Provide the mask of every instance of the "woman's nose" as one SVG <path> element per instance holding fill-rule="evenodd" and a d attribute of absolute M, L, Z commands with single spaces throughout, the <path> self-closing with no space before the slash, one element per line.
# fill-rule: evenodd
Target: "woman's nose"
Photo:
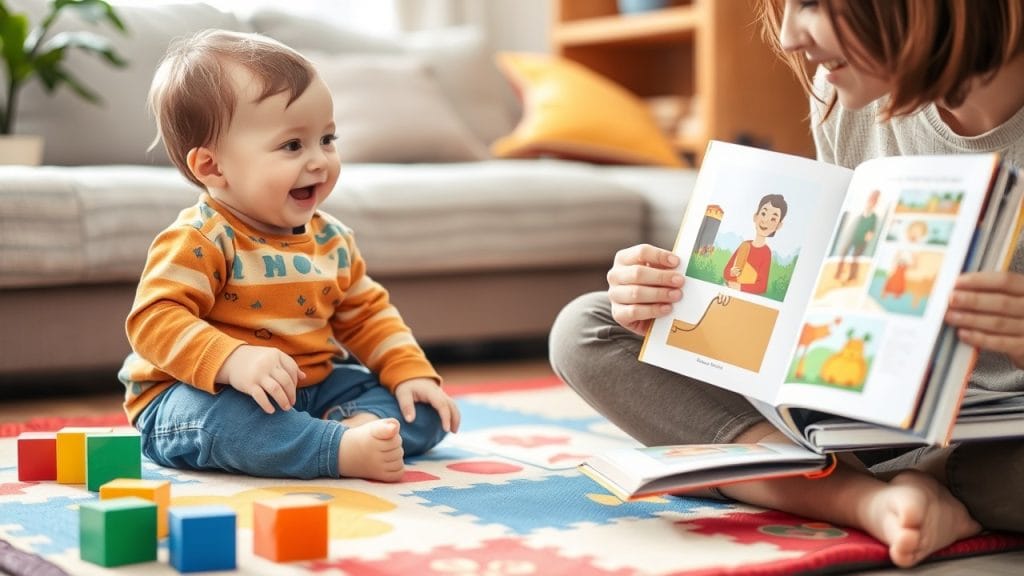
<path fill-rule="evenodd" d="M 807 36 L 806 32 L 800 25 L 794 12 L 787 6 L 783 12 L 780 28 L 779 39 L 781 48 L 787 52 L 795 52 L 804 49 L 807 44 Z"/>

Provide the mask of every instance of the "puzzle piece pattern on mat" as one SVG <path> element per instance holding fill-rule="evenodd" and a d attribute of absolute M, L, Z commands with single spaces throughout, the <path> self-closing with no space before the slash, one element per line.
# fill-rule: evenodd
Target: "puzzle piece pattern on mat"
<path fill-rule="evenodd" d="M 766 567 L 766 574 L 791 571 L 821 547 L 826 552 L 841 532 L 851 543 L 862 544 L 853 534 L 788 516 L 710 500 L 658 497 L 623 503 L 574 470 L 578 460 L 595 451 L 632 442 L 564 387 L 458 396 L 463 413 L 463 432 L 452 436 L 428 454 L 411 461 L 402 483 L 387 484 L 356 480 L 291 481 L 164 469 L 147 462 L 143 476 L 172 480 L 172 505 L 216 502 L 234 507 L 238 514 L 238 572 L 246 574 L 299 574 L 335 570 L 351 573 L 406 574 L 537 573 L 579 576 L 621 574 L 682 574 L 708 572 L 725 567 Z M 117 574 L 79 561 L 77 554 L 77 506 L 96 497 L 79 486 L 18 482 L 14 467 L 0 468 L 0 537 L 58 563 L 72 574 Z M 330 520 L 329 558 L 325 561 L 277 565 L 252 555 L 252 502 L 281 494 L 308 494 L 327 502 Z M 160 549 L 161 564 L 145 566 L 146 573 L 171 574 L 165 542 Z M 14 462 L 14 438 L 0 439 L 0 463 Z"/>

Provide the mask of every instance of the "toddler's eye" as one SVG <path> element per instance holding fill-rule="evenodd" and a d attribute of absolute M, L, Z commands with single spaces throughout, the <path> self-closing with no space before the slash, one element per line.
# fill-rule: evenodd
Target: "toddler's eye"
<path fill-rule="evenodd" d="M 331 144 L 338 139 L 336 134 L 330 134 L 328 135 L 324 135 L 321 140 L 321 145 L 327 146 Z"/>
<path fill-rule="evenodd" d="M 288 151 L 297 151 L 301 149 L 301 143 L 297 140 L 292 140 L 285 143 L 281 148 Z"/>

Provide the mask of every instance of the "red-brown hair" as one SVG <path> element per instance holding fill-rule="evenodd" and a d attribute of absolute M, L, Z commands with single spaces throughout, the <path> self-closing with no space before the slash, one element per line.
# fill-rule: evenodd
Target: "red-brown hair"
<path fill-rule="evenodd" d="M 954 108 L 963 102 L 972 80 L 991 76 L 1013 58 L 1024 51 L 1024 0 L 819 0 L 820 7 L 830 19 L 848 59 L 857 66 L 891 80 L 892 86 L 887 104 L 881 112 L 883 119 L 915 112 L 925 105 L 941 101 Z M 761 0 L 760 16 L 766 38 L 797 75 L 807 91 L 811 94 L 812 79 L 801 54 L 783 52 L 780 42 L 782 0 Z M 835 105 L 834 93 L 827 101 L 826 117 Z"/>
<path fill-rule="evenodd" d="M 214 145 L 231 120 L 236 107 L 238 96 L 229 80 L 226 67 L 236 64 L 249 71 L 260 87 L 257 102 L 280 93 L 288 92 L 290 104 L 304 93 L 316 75 L 309 61 L 291 48 L 264 36 L 219 30 L 206 30 L 173 43 L 156 71 L 149 95 L 149 108 L 157 119 L 158 139 L 162 139 L 170 159 L 185 176 L 198 185 L 203 186 L 187 167 L 187 154 L 194 148 Z"/>

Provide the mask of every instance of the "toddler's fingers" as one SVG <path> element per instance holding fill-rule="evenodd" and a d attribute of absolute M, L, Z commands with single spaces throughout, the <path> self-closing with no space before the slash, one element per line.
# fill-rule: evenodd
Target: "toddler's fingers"
<path fill-rule="evenodd" d="M 264 391 L 261 388 L 257 387 L 249 394 L 253 399 L 261 408 L 266 414 L 272 414 L 276 411 Z"/>
<path fill-rule="evenodd" d="M 275 368 L 267 375 L 262 383 L 263 390 L 270 394 L 282 409 L 289 410 L 294 405 L 296 384 L 292 377 L 283 366 Z"/>
<path fill-rule="evenodd" d="M 416 416 L 414 399 L 410 393 L 405 393 L 400 389 L 397 395 L 396 395 L 401 413 L 406 422 L 413 422 Z"/>
<path fill-rule="evenodd" d="M 452 417 L 451 408 L 446 398 L 431 398 L 431 404 L 437 411 L 441 419 L 443 431 L 452 432 Z"/>
<path fill-rule="evenodd" d="M 289 356 L 282 353 L 282 359 L 280 366 L 284 371 L 287 377 L 286 381 L 280 380 L 286 391 L 291 404 L 295 403 L 297 385 L 300 379 L 306 376 L 301 370 L 295 360 Z"/>
<path fill-rule="evenodd" d="M 451 407 L 451 432 L 457 432 L 460 426 L 461 420 L 461 415 L 457 405 L 454 400 L 448 399 Z"/>
<path fill-rule="evenodd" d="M 265 394 L 281 407 L 282 410 L 292 410 L 292 403 L 289 399 L 289 392 L 288 394 L 289 383 L 287 379 L 283 382 L 271 374 L 267 374 L 260 382 L 260 386 Z M 285 379 L 284 372 L 278 376 Z"/>

